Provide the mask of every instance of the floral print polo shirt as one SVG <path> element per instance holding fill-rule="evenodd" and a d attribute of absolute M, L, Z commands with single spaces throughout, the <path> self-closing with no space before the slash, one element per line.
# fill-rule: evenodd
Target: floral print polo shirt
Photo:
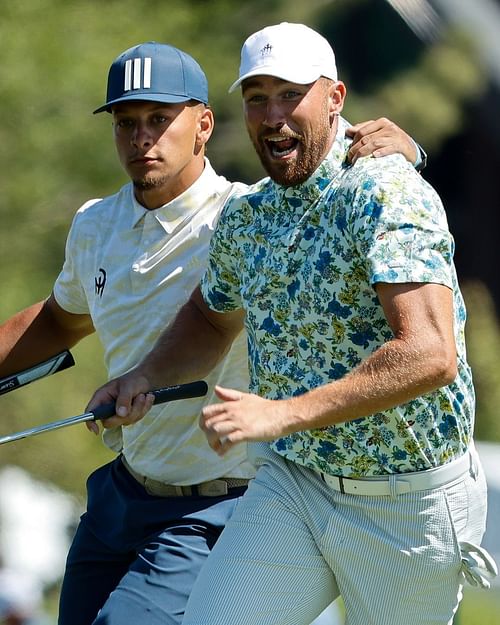
<path fill-rule="evenodd" d="M 401 155 L 359 159 L 354 166 L 347 165 L 346 154 L 350 141 L 345 135 L 347 123 L 341 118 L 336 139 L 326 159 L 305 183 L 292 187 L 283 187 L 266 178 L 252 186 L 249 191 L 231 198 L 224 209 L 211 242 L 208 268 L 202 280 L 202 292 L 210 308 L 222 312 L 243 308 L 246 312 L 251 392 L 273 400 L 301 394 L 342 377 L 393 336 L 373 287 L 377 283 L 436 283 L 448 286 L 454 293 L 454 322 L 458 359 L 458 375 L 452 384 L 386 411 L 322 428 L 294 433 L 273 441 L 270 446 L 289 460 L 326 473 L 348 477 L 376 475 L 424 470 L 444 464 L 465 453 L 472 436 L 474 413 L 474 391 L 469 367 L 466 361 L 464 336 L 465 310 L 452 260 L 454 245 L 439 196 Z"/>

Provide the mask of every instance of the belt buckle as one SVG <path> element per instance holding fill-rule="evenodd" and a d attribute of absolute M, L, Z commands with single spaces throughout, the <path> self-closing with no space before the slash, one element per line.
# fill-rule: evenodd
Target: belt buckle
<path fill-rule="evenodd" d="M 202 496 L 222 496 L 228 494 L 228 486 L 225 480 L 216 479 L 208 482 L 202 483 L 197 486 L 198 494 Z"/>
<path fill-rule="evenodd" d="M 190 486 L 184 486 L 165 484 L 156 480 L 145 477 L 143 486 L 146 492 L 150 495 L 158 497 L 180 497 L 187 496 L 192 494 L 192 490 Z"/>

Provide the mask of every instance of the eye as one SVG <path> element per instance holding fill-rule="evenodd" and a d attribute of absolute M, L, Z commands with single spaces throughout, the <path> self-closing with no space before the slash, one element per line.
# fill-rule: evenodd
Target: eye
<path fill-rule="evenodd" d="M 132 127 L 133 123 L 132 119 L 126 118 L 121 118 L 119 119 L 115 119 L 115 125 L 120 128 L 128 128 Z"/>
<path fill-rule="evenodd" d="M 283 98 L 289 100 L 297 99 L 298 98 L 302 97 L 302 93 L 296 90 L 289 89 L 291 90 L 287 90 L 283 95 Z"/>
<path fill-rule="evenodd" d="M 157 113 L 159 114 L 155 114 L 152 119 L 153 123 L 158 124 L 162 124 L 167 123 L 170 121 L 169 120 L 165 115 L 161 114 Z"/>
<path fill-rule="evenodd" d="M 265 95 L 261 94 L 248 94 L 250 95 L 245 95 L 245 102 L 248 104 L 262 104 L 260 103 L 266 102 L 267 99 Z"/>

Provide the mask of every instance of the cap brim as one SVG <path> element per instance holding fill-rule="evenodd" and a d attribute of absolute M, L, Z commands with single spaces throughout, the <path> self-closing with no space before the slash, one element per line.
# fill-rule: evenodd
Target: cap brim
<path fill-rule="evenodd" d="M 185 102 L 193 99 L 206 104 L 208 103 L 194 96 L 191 96 L 174 94 L 152 93 L 133 93 L 110 101 L 93 111 L 93 115 L 102 112 L 111 112 L 112 106 L 120 102 L 135 101 L 150 101 L 169 104 L 170 103 L 176 103 Z"/>
<path fill-rule="evenodd" d="M 298 75 L 296 71 L 289 67 L 280 68 L 272 67 L 260 67 L 248 72 L 237 79 L 229 88 L 228 93 L 232 93 L 245 80 L 251 77 L 261 75 L 272 76 L 280 79 L 298 84 L 309 84 L 315 82 L 322 74 L 317 70 L 310 67 L 308 71 Z"/>

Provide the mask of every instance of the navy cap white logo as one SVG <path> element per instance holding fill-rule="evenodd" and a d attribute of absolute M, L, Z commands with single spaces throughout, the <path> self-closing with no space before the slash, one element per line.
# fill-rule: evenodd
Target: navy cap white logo
<path fill-rule="evenodd" d="M 106 103 L 93 112 L 111 111 L 112 104 L 124 101 L 145 100 L 166 103 L 173 103 L 187 101 L 193 99 L 208 104 L 208 84 L 205 74 L 197 62 L 188 54 L 172 46 L 155 42 L 147 42 L 130 48 L 117 57 L 109 69 Z"/>

